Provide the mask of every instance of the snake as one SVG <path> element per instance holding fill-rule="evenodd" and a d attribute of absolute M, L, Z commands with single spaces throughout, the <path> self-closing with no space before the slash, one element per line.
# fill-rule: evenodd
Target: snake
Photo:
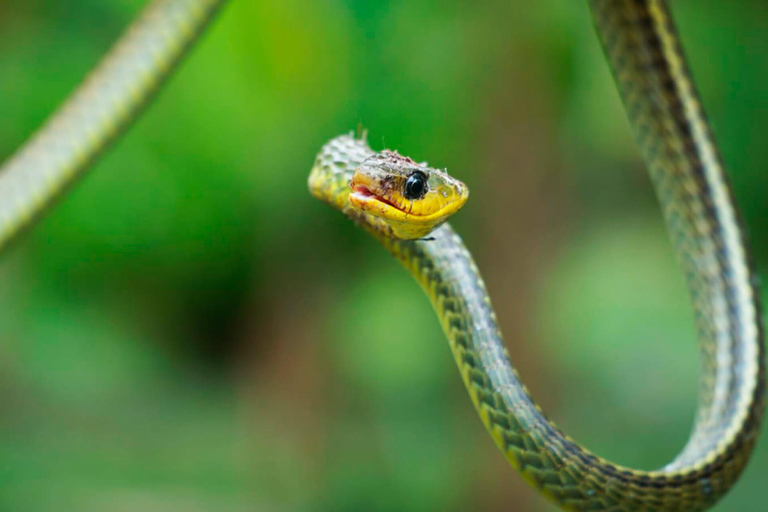
<path fill-rule="evenodd" d="M 481 421 L 512 466 L 534 488 L 563 509 L 574 511 L 702 511 L 712 506 L 730 490 L 746 466 L 755 445 L 765 406 L 765 348 L 757 281 L 745 235 L 717 146 L 689 70 L 666 0 L 587 0 L 592 19 L 652 182 L 673 247 L 688 286 L 700 349 L 700 379 L 697 410 L 689 439 L 677 457 L 657 471 L 631 469 L 603 459 L 563 433 L 541 410 L 522 382 L 505 347 L 491 301 L 478 267 L 458 233 L 446 221 L 466 204 L 470 193 L 463 183 L 444 171 L 389 150 L 374 152 L 363 136 L 341 135 L 322 146 L 307 180 L 311 194 L 338 210 L 369 232 L 407 269 L 426 292 L 439 319 L 463 381 Z M 135 120 L 214 17 L 225 0 L 153 0 L 89 76 L 32 138 L 0 167 L 0 251 L 52 208 L 55 202 Z"/>

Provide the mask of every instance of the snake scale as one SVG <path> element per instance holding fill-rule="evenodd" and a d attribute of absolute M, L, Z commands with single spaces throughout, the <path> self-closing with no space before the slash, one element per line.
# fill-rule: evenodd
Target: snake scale
<path fill-rule="evenodd" d="M 50 206 L 98 157 L 138 116 L 212 19 L 225 0 L 155 0 L 144 10 L 110 51 L 70 97 L 46 122 L 0 169 L 0 251 Z"/>
<path fill-rule="evenodd" d="M 365 162 L 377 157 L 390 172 L 412 169 L 402 176 L 385 177 L 385 183 L 404 183 L 406 194 L 379 206 L 385 210 L 409 208 L 411 214 L 399 217 L 397 230 L 407 225 L 427 183 L 438 183 L 441 177 L 396 153 L 374 153 L 364 140 L 347 135 L 331 140 L 321 151 L 310 176 L 310 191 L 361 224 L 404 264 L 428 294 L 439 317 L 459 369 L 480 418 L 505 456 L 533 487 L 568 511 L 698 511 L 710 507 L 728 491 L 744 469 L 757 437 L 765 402 L 765 373 L 763 331 L 754 274 L 744 236 L 718 151 L 690 76 L 666 2 L 661 0 L 588 0 L 593 20 L 653 183 L 679 261 L 686 276 L 700 342 L 701 375 L 697 415 L 689 442 L 671 463 L 657 471 L 640 471 L 616 465 L 589 452 L 550 423 L 522 384 L 507 354 L 490 300 L 475 262 L 459 237 L 441 217 L 427 239 L 401 240 L 393 237 L 394 227 L 349 204 L 370 205 L 376 199 L 367 188 L 349 188 Z M 0 169 L 0 249 L 33 222 L 134 119 L 217 11 L 223 0 L 154 0 L 93 73 L 44 127 Z M 424 174 L 422 183 L 411 182 L 414 173 Z"/>

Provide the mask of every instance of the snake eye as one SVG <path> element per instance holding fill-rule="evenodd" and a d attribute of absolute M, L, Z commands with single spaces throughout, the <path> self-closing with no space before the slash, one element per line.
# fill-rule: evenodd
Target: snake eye
<path fill-rule="evenodd" d="M 410 200 L 414 200 L 423 196 L 427 190 L 427 177 L 422 171 L 414 171 L 406 180 L 404 188 L 405 197 Z"/>

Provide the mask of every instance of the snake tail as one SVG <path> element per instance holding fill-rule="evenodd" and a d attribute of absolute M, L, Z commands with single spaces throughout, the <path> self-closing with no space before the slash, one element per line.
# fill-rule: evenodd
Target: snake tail
<path fill-rule="evenodd" d="M 139 16 L 98 65 L 70 97 L 23 146 L 14 153 L 0 169 L 0 252 L 49 207 L 87 169 L 93 164 L 101 153 L 126 130 L 156 93 L 212 19 L 225 0 L 154 0 Z"/>
<path fill-rule="evenodd" d="M 764 335 L 757 283 L 743 230 L 719 152 L 691 77 L 667 3 L 659 0 L 630 1 L 591 0 L 594 23 L 627 112 L 634 135 L 650 173 L 678 259 L 684 271 L 694 309 L 701 352 L 700 398 L 693 432 L 684 450 L 665 470 L 674 472 L 689 467 L 724 466 L 720 486 L 730 485 L 744 466 L 757 436 L 765 404 L 765 368 Z"/>

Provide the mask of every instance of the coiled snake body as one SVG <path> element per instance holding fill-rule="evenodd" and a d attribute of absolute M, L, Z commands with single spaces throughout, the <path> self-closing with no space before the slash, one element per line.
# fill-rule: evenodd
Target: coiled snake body
<path fill-rule="evenodd" d="M 679 260 L 687 278 L 701 349 L 701 383 L 695 424 L 689 442 L 675 460 L 658 471 L 640 471 L 618 466 L 594 455 L 563 434 L 543 415 L 520 381 L 507 355 L 489 298 L 477 268 L 459 236 L 445 223 L 430 233 L 429 240 L 397 240 L 419 218 L 425 189 L 449 178 L 431 175 L 431 170 L 393 153 L 375 155 L 364 141 L 347 135 L 330 141 L 320 152 L 310 177 L 311 192 L 357 220 L 409 269 L 432 300 L 473 403 L 496 444 L 530 484 L 565 509 L 584 511 L 694 511 L 708 509 L 734 484 L 747 462 L 755 442 L 764 408 L 765 374 L 762 322 L 749 256 L 722 165 L 687 68 L 666 3 L 661 0 L 589 0 L 594 21 L 652 179 Z M 59 194 L 132 119 L 223 1 L 219 0 L 156 0 L 80 90 L 0 171 L 0 248 L 9 241 Z M 382 178 L 397 196 L 376 207 L 367 184 L 350 190 L 349 181 L 371 157 L 381 160 L 384 170 L 402 174 Z M 454 205 L 431 215 L 436 227 L 461 204 Z M 400 217 L 382 220 L 364 209 L 378 207 Z M 405 183 L 416 172 L 424 174 L 422 183 Z M 423 223 L 413 233 L 423 237 Z M 456 198 L 464 192 L 454 185 Z"/>

